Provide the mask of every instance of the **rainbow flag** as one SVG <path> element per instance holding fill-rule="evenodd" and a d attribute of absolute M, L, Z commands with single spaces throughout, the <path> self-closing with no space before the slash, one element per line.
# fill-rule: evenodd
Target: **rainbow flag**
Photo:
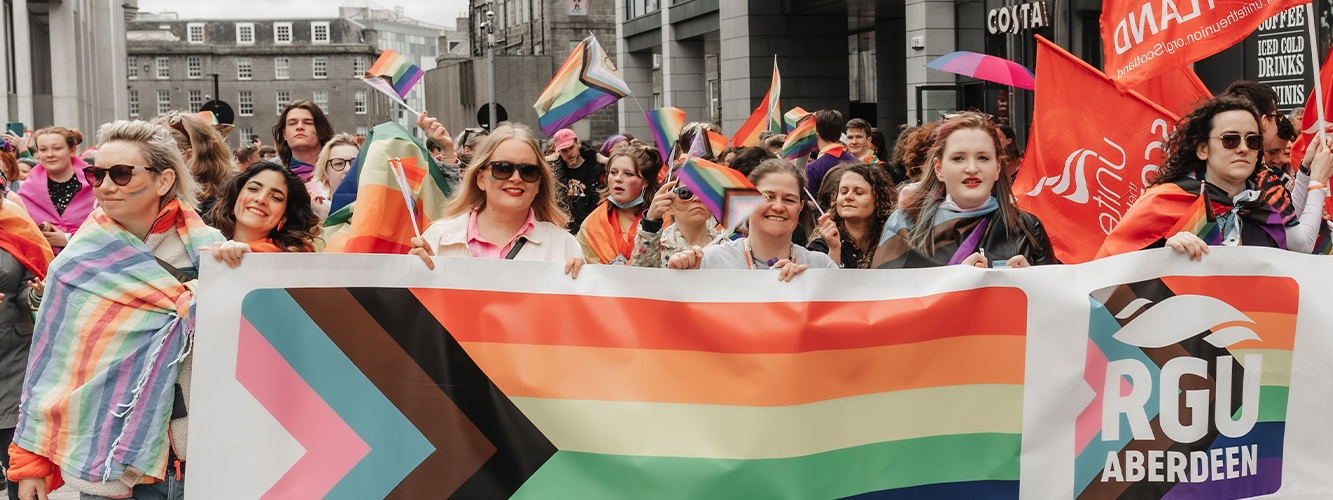
<path fill-rule="evenodd" d="M 783 118 L 780 109 L 780 101 L 781 81 L 779 71 L 775 57 L 770 87 L 761 103 L 733 137 L 732 144 L 738 147 L 749 147 L 757 144 L 759 133 L 766 129 L 778 134 L 783 132 Z"/>
<path fill-rule="evenodd" d="M 678 138 L 681 130 L 686 122 L 687 113 L 679 108 L 671 107 L 663 107 L 645 113 L 647 123 L 660 152 L 664 155 L 669 154 Z"/>
<path fill-rule="evenodd" d="M 1209 245 L 1217 245 L 1222 243 L 1222 229 L 1217 225 L 1216 217 L 1207 193 L 1207 182 L 1201 182 L 1201 190 L 1200 195 L 1173 228 L 1166 234 L 1173 235 L 1183 231 L 1194 234 Z"/>
<path fill-rule="evenodd" d="M 784 114 L 784 122 L 786 126 L 786 131 L 789 133 L 796 128 L 801 119 L 810 113 L 798 106 L 793 108 Z"/>
<path fill-rule="evenodd" d="M 1319 229 L 1313 254 L 1318 255 L 1333 255 L 1333 228 L 1330 227 L 1328 222 L 1322 222 Z"/>
<path fill-rule="evenodd" d="M 706 134 L 707 130 L 702 128 L 700 128 L 693 137 L 688 154 L 690 156 L 698 158 L 711 158 L 708 150 Z"/>
<path fill-rule="evenodd" d="M 709 149 L 714 158 L 718 158 L 726 147 L 729 140 L 723 135 L 711 130 L 703 129 L 707 136 Z"/>
<path fill-rule="evenodd" d="M 798 124 L 787 136 L 782 148 L 782 154 L 784 158 L 791 159 L 807 155 L 818 150 L 818 145 L 815 124 L 815 118 L 813 114 L 808 114 L 799 120 Z"/>
<path fill-rule="evenodd" d="M 409 92 L 412 88 L 422 77 L 423 73 L 419 66 L 410 62 L 407 57 L 391 49 L 385 49 L 364 78 L 380 78 L 386 81 L 400 99 L 406 99 Z"/>
<path fill-rule="evenodd" d="M 737 190 L 751 190 L 755 189 L 748 179 L 738 171 L 728 168 L 698 157 L 687 157 L 683 165 L 676 174 L 681 181 L 694 192 L 699 199 L 715 216 L 720 221 L 726 220 L 727 211 L 726 196 L 728 191 Z"/>
<path fill-rule="evenodd" d="M 630 94 L 630 89 L 594 36 L 590 36 L 576 46 L 554 77 L 533 105 L 539 120 L 540 128 L 549 135 Z"/>

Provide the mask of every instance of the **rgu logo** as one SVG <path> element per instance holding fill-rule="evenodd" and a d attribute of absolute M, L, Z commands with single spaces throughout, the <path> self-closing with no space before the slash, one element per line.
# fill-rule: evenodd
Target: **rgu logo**
<path fill-rule="evenodd" d="M 1281 315 L 1266 311 L 1243 311 L 1196 284 L 1211 278 L 1164 278 L 1108 288 L 1092 294 L 1095 306 L 1090 333 L 1089 360 L 1084 376 L 1098 395 L 1079 418 L 1080 439 L 1076 464 L 1078 498 L 1162 498 L 1169 490 L 1178 495 L 1224 499 L 1243 498 L 1274 492 L 1280 483 L 1280 464 L 1275 470 L 1267 458 L 1280 457 L 1282 423 L 1261 421 L 1264 408 L 1285 407 L 1285 387 L 1280 396 L 1263 388 L 1267 356 L 1285 356 L 1259 334 L 1276 332 L 1274 320 Z"/>

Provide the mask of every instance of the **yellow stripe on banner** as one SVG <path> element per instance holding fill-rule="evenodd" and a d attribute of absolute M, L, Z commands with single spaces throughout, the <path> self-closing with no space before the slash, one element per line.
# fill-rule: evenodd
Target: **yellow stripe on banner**
<path fill-rule="evenodd" d="M 852 397 L 794 406 L 764 407 L 550 399 L 515 397 L 510 399 L 559 450 L 602 454 L 721 459 L 762 459 L 795 457 L 868 444 L 925 437 L 975 433 L 1021 433 L 1022 423 L 1022 385 L 971 385 L 900 391 Z"/>
<path fill-rule="evenodd" d="M 1259 354 L 1263 356 L 1260 386 L 1281 386 L 1286 387 L 1290 385 L 1292 365 L 1292 351 L 1272 349 L 1236 349 L 1230 351 L 1233 357 L 1243 365 L 1246 354 Z"/>

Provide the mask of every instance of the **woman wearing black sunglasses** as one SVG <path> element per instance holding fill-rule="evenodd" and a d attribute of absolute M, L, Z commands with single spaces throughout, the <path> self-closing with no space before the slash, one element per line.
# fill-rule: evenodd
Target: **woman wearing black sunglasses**
<path fill-rule="evenodd" d="M 688 249 L 707 246 L 719 235 L 718 223 L 709 210 L 689 188 L 674 180 L 663 185 L 656 193 L 640 221 L 630 265 L 637 267 L 666 268 L 672 255 Z M 671 224 L 663 227 L 665 216 L 671 213 Z"/>
<path fill-rule="evenodd" d="M 1201 259 L 1211 245 L 1234 246 L 1259 246 L 1288 249 L 1289 236 L 1296 236 L 1305 222 L 1289 228 L 1280 207 L 1274 207 L 1253 182 L 1253 175 L 1261 161 L 1262 147 L 1259 113 L 1248 99 L 1224 95 L 1203 103 L 1186 117 L 1168 141 L 1166 162 L 1148 190 L 1129 209 L 1109 234 L 1098 254 L 1098 258 L 1150 248 L 1168 247 L 1195 260 Z M 1179 224 L 1197 214 L 1196 202 L 1202 193 L 1208 197 L 1208 208 L 1216 218 L 1216 231 L 1197 231 Z M 1327 172 L 1331 160 L 1327 147 L 1316 147 L 1313 170 Z M 1307 225 L 1317 229 L 1318 220 Z"/>
<path fill-rule="evenodd" d="M 460 190 L 445 209 L 444 218 L 435 222 L 418 238 L 413 238 L 411 254 L 421 257 L 429 269 L 435 268 L 432 256 L 506 259 L 565 263 L 564 272 L 574 278 L 585 261 L 577 240 L 565 230 L 569 217 L 558 204 L 554 177 L 529 128 L 516 124 L 507 124 L 498 127 L 478 148 L 474 159 L 465 172 Z"/>

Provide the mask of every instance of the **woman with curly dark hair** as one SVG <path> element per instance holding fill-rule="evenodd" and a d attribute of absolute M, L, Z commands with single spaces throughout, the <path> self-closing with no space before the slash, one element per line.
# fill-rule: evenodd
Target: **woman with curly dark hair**
<path fill-rule="evenodd" d="M 315 229 L 319 221 L 311 206 L 311 198 L 299 177 L 290 170 L 272 162 L 259 161 L 251 164 L 241 173 L 232 178 L 225 191 L 212 210 L 212 225 L 230 240 L 248 244 L 252 252 L 314 252 Z"/>
<path fill-rule="evenodd" d="M 1262 246 L 1311 252 L 1321 221 L 1318 216 L 1323 204 L 1323 196 L 1311 196 L 1299 220 L 1289 227 L 1280 213 L 1256 187 L 1252 179 L 1262 155 L 1262 138 L 1259 113 L 1247 99 L 1224 95 L 1205 102 L 1185 117 L 1167 142 L 1167 161 L 1150 188 L 1130 208 L 1108 236 L 1098 254 L 1098 258 L 1150 248 L 1168 247 L 1195 260 L 1201 259 L 1210 246 Z M 1327 183 L 1333 163 L 1326 144 L 1316 146 L 1311 171 L 1311 185 Z M 1206 194 L 1207 206 L 1216 220 L 1216 229 L 1199 234 L 1182 222 L 1192 220 L 1199 210 L 1194 203 Z"/>
<path fill-rule="evenodd" d="M 807 246 L 809 250 L 823 252 L 842 268 L 864 269 L 869 268 L 879 242 L 884 223 L 893 211 L 895 200 L 892 181 L 879 166 L 863 163 L 842 165 L 835 196 L 827 213 L 820 218 L 815 232 L 816 236 Z"/>

